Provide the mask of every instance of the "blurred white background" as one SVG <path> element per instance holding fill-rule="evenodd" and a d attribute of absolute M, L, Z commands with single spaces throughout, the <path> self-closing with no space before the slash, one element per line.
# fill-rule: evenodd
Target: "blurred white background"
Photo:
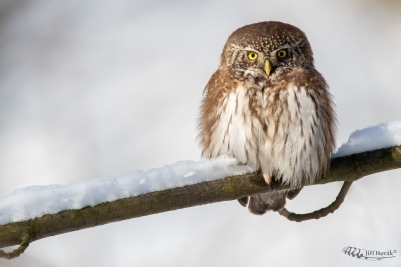
<path fill-rule="evenodd" d="M 345 142 L 352 131 L 382 122 L 401 120 L 401 1 L 362 0 L 208 1 L 123 1 L 75 1 L 0 0 L 0 197 L 15 189 L 32 185 L 63 184 L 80 180 L 117 176 L 135 169 L 147 169 L 173 163 L 179 160 L 200 160 L 200 151 L 196 142 L 196 123 L 202 91 L 212 73 L 217 69 L 220 54 L 227 37 L 238 27 L 259 21 L 278 20 L 295 25 L 306 33 L 314 51 L 317 68 L 327 80 L 336 101 L 339 124 L 338 146 Z M 261 216 L 251 215 L 235 201 L 202 206 L 139 218 L 48 238 L 33 243 L 21 257 L 12 261 L 0 260 L 1 267 L 28 266 L 32 267 L 49 266 L 275 266 L 401 266 L 401 252 L 394 258 L 375 263 L 345 256 L 341 249 L 347 246 L 376 250 L 401 249 L 401 193 L 401 169 L 367 177 L 354 184 L 343 205 L 337 212 L 317 221 L 298 223 L 288 221 L 274 212 Z M 322 207 L 332 202 L 341 187 L 341 183 L 305 188 L 297 198 L 288 204 L 288 208 L 297 212 L 308 212 Z"/>

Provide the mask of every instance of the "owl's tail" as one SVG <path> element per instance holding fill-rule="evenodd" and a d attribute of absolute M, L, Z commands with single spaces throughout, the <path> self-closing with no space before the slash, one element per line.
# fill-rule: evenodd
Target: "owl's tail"
<path fill-rule="evenodd" d="M 241 205 L 245 207 L 248 203 L 248 197 L 249 199 L 249 203 L 248 208 L 251 213 L 261 215 L 265 213 L 266 211 L 270 210 L 277 211 L 284 207 L 286 203 L 286 198 L 290 199 L 290 200 L 296 197 L 300 191 L 301 191 L 302 187 L 298 189 L 281 190 L 269 192 L 250 196 L 239 199 L 238 200 Z"/>

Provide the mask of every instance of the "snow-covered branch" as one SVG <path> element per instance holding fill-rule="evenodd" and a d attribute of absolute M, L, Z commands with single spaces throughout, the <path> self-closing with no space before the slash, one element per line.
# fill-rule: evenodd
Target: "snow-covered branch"
<path fill-rule="evenodd" d="M 222 179 L 203 182 L 185 186 L 172 188 L 117 200 L 75 210 L 68 210 L 34 219 L 20 222 L 13 222 L 0 226 L 0 247 L 3 247 L 20 244 L 24 235 L 29 234 L 32 241 L 55 235 L 128 219 L 184 208 L 217 202 L 233 200 L 249 195 L 269 191 L 270 189 L 264 182 L 263 178 L 258 172 L 236 176 L 232 176 Z M 322 184 L 339 181 L 355 181 L 365 176 L 384 171 L 401 168 L 401 146 L 386 148 L 342 157 L 334 158 L 330 172 L 321 179 L 314 184 Z"/>
<path fill-rule="evenodd" d="M 0 199 L 0 248 L 20 244 L 19 250 L 12 255 L 0 251 L 0 256 L 7 257 L 7 255 L 16 256 L 26 248 L 30 242 L 55 235 L 128 219 L 179 209 L 216 202 L 227 201 L 271 190 L 265 183 L 262 175 L 246 166 L 238 164 L 234 158 L 222 157 L 198 162 L 185 161 L 149 171 L 135 171 L 120 177 L 105 179 L 98 179 L 66 185 L 36 186 L 20 189 Z M 365 176 L 384 171 L 401 168 L 401 126 L 399 122 L 394 129 L 392 124 L 380 125 L 366 129 L 365 133 L 358 131 L 351 135 L 350 140 L 340 148 L 332 161 L 330 171 L 313 184 L 322 184 L 339 181 L 355 181 Z M 385 136 L 382 131 L 394 132 Z M 278 189 L 288 188 L 284 186 Z"/>

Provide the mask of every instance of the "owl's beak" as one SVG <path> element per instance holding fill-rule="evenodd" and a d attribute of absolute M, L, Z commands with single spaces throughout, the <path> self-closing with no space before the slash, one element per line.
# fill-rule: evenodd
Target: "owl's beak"
<path fill-rule="evenodd" d="M 264 64 L 264 70 L 268 76 L 269 76 L 272 69 L 272 62 L 271 64 L 270 60 L 267 59 Z"/>

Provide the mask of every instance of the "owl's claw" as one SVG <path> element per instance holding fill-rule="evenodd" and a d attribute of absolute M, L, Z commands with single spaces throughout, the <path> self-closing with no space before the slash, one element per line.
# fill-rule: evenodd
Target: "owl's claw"
<path fill-rule="evenodd" d="M 273 175 L 273 177 L 272 177 L 266 173 L 263 173 L 263 176 L 265 181 L 268 186 L 269 184 L 269 186 L 271 190 L 274 190 L 278 188 L 282 185 L 282 177 L 277 178 L 277 176 Z"/>
<path fill-rule="evenodd" d="M 271 190 L 275 190 L 280 188 L 282 185 L 282 180 L 281 178 L 276 180 L 273 179 L 273 183 L 272 181 L 269 185 Z"/>
<path fill-rule="evenodd" d="M 265 173 L 262 173 L 265 181 L 267 185 L 270 185 L 272 181 L 272 179 L 269 174 Z"/>

